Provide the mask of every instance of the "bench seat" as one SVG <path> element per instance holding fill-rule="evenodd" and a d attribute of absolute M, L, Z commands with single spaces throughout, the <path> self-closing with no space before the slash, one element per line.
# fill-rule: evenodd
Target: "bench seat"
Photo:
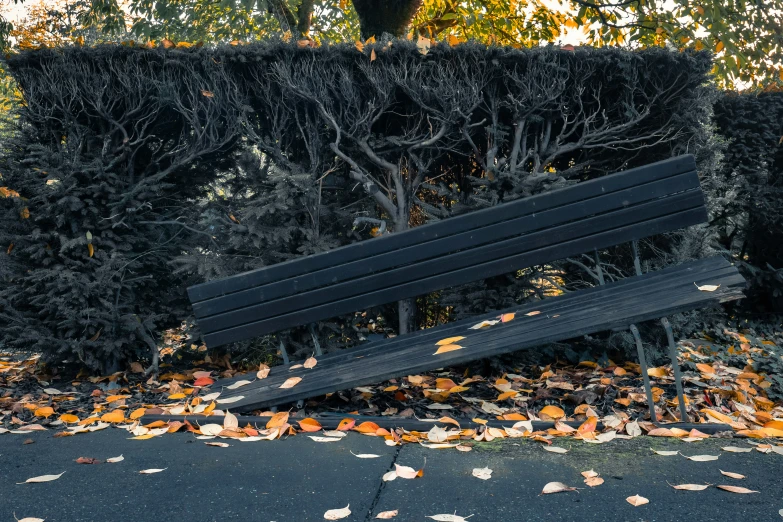
<path fill-rule="evenodd" d="M 741 298 L 745 282 L 735 267 L 722 257 L 712 257 L 675 266 L 600 286 L 567 294 L 526 305 L 488 313 L 474 318 L 371 343 L 320 357 L 316 368 L 288 370 L 288 366 L 273 367 L 269 377 L 233 390 L 223 389 L 220 399 L 239 397 L 243 398 L 226 406 L 233 411 L 247 411 L 314 397 L 336 391 L 379 382 L 392 378 L 448 366 L 463 364 L 473 360 L 507 353 L 615 328 L 627 328 L 631 323 L 654 319 L 670 314 Z M 455 336 L 466 337 L 457 343 L 462 349 L 434 355 L 439 340 Z M 484 320 L 493 320 L 505 313 L 515 313 L 515 319 L 477 330 L 469 328 Z M 279 389 L 286 378 L 301 377 L 301 382 L 291 389 Z M 720 285 L 715 292 L 700 291 L 697 285 Z M 217 390 L 237 379 L 218 381 L 213 388 Z M 527 316 L 532 311 L 541 313 Z"/>

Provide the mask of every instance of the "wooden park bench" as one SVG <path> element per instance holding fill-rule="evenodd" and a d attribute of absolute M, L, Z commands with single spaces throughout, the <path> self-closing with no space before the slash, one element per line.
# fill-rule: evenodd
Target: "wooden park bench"
<path fill-rule="evenodd" d="M 707 214 L 693 156 L 686 155 L 603 177 L 552 192 L 507 203 L 411 229 L 191 287 L 188 292 L 206 344 L 215 347 L 446 288 L 585 253 L 598 254 L 598 250 L 632 241 L 637 275 L 606 284 L 598 263 L 598 286 L 407 334 L 320 356 L 316 368 L 289 370 L 287 365 L 273 368 L 269 377 L 233 390 L 224 389 L 220 398 L 241 397 L 229 407 L 238 411 L 269 407 L 428 370 L 445 367 L 611 329 L 630 329 L 635 338 L 652 418 L 656 421 L 643 347 L 635 323 L 742 297 L 745 281 L 727 260 L 716 256 L 642 274 L 635 241 L 707 221 Z M 671 328 L 664 317 L 683 421 L 687 419 Z M 460 349 L 435 355 L 438 340 L 458 336 Z M 469 328 L 485 320 L 493 321 L 505 313 L 515 313 L 514 320 L 479 329 Z M 280 385 L 291 376 L 303 378 L 294 388 L 280 389 Z M 718 285 L 715 291 L 699 290 L 702 285 Z"/>

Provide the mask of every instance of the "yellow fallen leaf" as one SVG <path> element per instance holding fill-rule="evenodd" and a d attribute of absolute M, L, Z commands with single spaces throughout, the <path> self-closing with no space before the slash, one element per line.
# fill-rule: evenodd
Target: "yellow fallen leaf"
<path fill-rule="evenodd" d="M 43 407 L 35 409 L 34 414 L 37 417 L 42 417 L 47 418 L 55 413 L 52 407 L 48 407 Z"/>
<path fill-rule="evenodd" d="M 449 345 L 466 338 L 463 336 L 454 336 L 456 337 L 451 337 L 444 339 L 441 340 L 436 343 L 437 346 L 440 346 Z"/>
<path fill-rule="evenodd" d="M 648 376 L 652 377 L 661 378 L 665 377 L 667 376 L 667 372 L 665 368 L 661 367 L 656 367 L 658 368 L 649 368 L 648 371 Z"/>
<path fill-rule="evenodd" d="M 58 419 L 67 424 L 71 423 L 75 423 L 79 421 L 79 419 L 76 415 L 70 414 L 62 414 Z"/>
<path fill-rule="evenodd" d="M 175 393 L 168 396 L 168 399 L 171 400 L 176 400 L 185 398 L 186 396 L 185 394 L 180 392 L 181 393 Z"/>
<path fill-rule="evenodd" d="M 632 506 L 637 507 L 649 503 L 648 499 L 640 496 L 638 495 L 634 495 L 636 496 L 631 496 L 626 498 L 626 501 L 632 505 Z"/>
<path fill-rule="evenodd" d="M 111 412 L 103 414 L 100 419 L 102 422 L 113 423 L 120 423 L 125 421 L 124 410 L 116 409 Z"/>
<path fill-rule="evenodd" d="M 463 349 L 463 347 L 459 345 L 451 344 L 447 345 L 443 345 L 432 355 L 436 355 L 453 351 Z"/>
<path fill-rule="evenodd" d="M 300 377 L 291 377 L 286 380 L 279 388 L 284 389 L 288 389 L 292 388 L 298 384 L 303 379 Z"/>

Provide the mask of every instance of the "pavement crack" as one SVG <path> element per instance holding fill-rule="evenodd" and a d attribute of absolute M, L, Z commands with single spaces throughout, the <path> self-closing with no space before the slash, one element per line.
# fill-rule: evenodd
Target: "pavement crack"
<path fill-rule="evenodd" d="M 381 477 L 381 479 L 376 492 L 365 519 L 365 522 L 368 522 L 373 519 L 373 514 L 383 491 L 386 486 L 386 482 Z M 396 449 L 391 463 L 389 468 L 387 472 L 395 469 L 395 465 L 400 454 L 402 449 L 402 445 L 398 445 Z"/>

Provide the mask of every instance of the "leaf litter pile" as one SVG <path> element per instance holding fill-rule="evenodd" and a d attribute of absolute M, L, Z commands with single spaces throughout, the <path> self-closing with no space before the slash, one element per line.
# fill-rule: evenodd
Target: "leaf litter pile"
<path fill-rule="evenodd" d="M 563 438 L 597 444 L 645 435 L 695 442 L 712 436 L 698 429 L 661 428 L 651 424 L 638 363 L 600 365 L 589 361 L 568 365 L 516 367 L 498 375 L 479 375 L 453 369 L 405 377 L 312 399 L 299 411 L 258 411 L 253 413 L 265 421 L 241 425 L 214 381 L 247 372 L 248 368 L 234 369 L 227 355 L 217 361 L 206 356 L 192 367 L 175 369 L 171 364 L 160 365 L 165 373 L 147 378 L 136 362 L 130 370 L 100 377 L 79 374 L 73 380 L 46 374 L 36 357 L 23 358 L 0 354 L 0 435 L 54 430 L 57 438 L 113 428 L 126 429 L 130 439 L 142 441 L 177 432 L 187 432 L 215 448 L 228 448 L 234 442 L 269 441 L 303 434 L 317 443 L 338 442 L 350 431 L 383 439 L 388 446 L 416 443 L 425 448 L 470 451 L 475 443 L 518 437 L 538 441 L 547 452 L 564 455 Z M 729 332 L 738 344 L 730 347 L 746 362 L 742 367 L 714 357 L 709 347 L 680 342 L 681 364 L 690 369 L 683 374 L 690 423 L 730 425 L 731 431 L 711 435 L 746 440 L 751 446 L 725 445 L 723 452 L 783 453 L 783 404 L 768 398 L 776 376 L 754 371 L 753 360 L 772 357 L 779 359 L 777 343 Z M 649 369 L 658 414 L 665 421 L 679 421 L 671 367 Z M 344 417 L 335 429 L 324 429 L 317 417 L 323 412 L 359 414 L 430 422 L 430 430 L 386 429 L 373 422 Z M 574 486 L 555 481 L 545 485 L 540 494 L 568 493 L 600 486 L 605 482 L 597 471 L 583 471 L 584 485 Z M 711 484 L 669 484 L 674 490 L 699 491 L 714 487 L 736 494 L 759 493 L 740 485 Z M 277 372 L 290 371 L 285 367 L 262 366 L 226 388 L 234 390 Z M 396 464 L 381 480 L 422 478 L 424 470 Z M 696 462 L 716 461 L 720 455 L 685 455 L 678 451 L 651 450 L 660 456 L 683 458 Z M 438 341 L 435 354 L 464 348 L 458 343 L 465 338 L 454 337 Z M 350 516 L 350 506 L 328 510 L 323 518 L 335 521 Z M 491 468 L 474 468 L 472 475 L 481 480 L 492 480 Z M 187 415 L 186 420 L 144 420 L 148 415 Z M 58 480 L 63 473 L 30 478 L 20 484 Z M 467 520 L 456 513 L 429 516 L 434 520 Z M 634 508 L 650 502 L 638 495 L 626 499 Z M 734 481 L 745 479 L 745 475 L 721 470 L 720 474 Z M 553 423 L 550 429 L 534 430 L 533 420 Z M 78 464 L 101 464 L 98 459 L 78 457 Z M 311 356 L 300 367 L 311 369 L 319 362 Z M 283 387 L 294 388 L 302 378 L 287 379 Z M 397 511 L 380 512 L 378 519 L 395 518 Z M 351 453 L 358 459 L 373 459 L 381 455 Z M 164 468 L 137 471 L 142 475 L 164 472 Z M 121 455 L 104 461 L 115 464 L 124 460 Z M 504 315 L 497 322 L 514 320 Z M 473 327 L 492 327 L 493 322 Z"/>

